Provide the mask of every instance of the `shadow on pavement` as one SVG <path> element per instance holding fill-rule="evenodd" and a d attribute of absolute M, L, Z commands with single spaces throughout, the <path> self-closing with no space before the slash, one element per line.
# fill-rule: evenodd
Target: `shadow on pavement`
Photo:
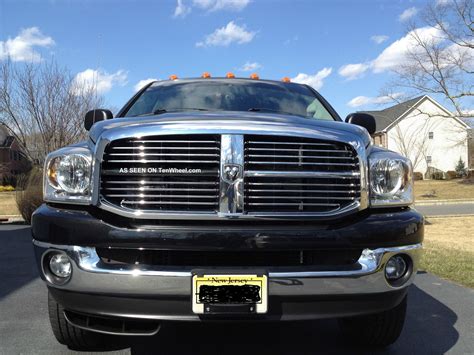
<path fill-rule="evenodd" d="M 384 350 L 370 349 L 352 346 L 339 334 L 336 320 L 321 320 L 309 322 L 263 323 L 165 323 L 160 333 L 153 337 L 129 338 L 116 338 L 112 341 L 108 350 L 129 349 L 132 354 L 231 354 L 307 354 L 324 353 L 365 354 L 369 353 L 386 354 L 440 354 L 448 352 L 458 341 L 459 335 L 454 325 L 459 317 L 451 309 L 415 285 L 410 288 L 406 323 L 401 336 L 397 343 Z M 4 226 L 0 231 L 0 300 L 9 294 L 38 278 L 31 240 L 30 227 L 18 226 Z M 46 300 L 46 289 L 43 294 Z"/>
<path fill-rule="evenodd" d="M 296 322 L 264 324 L 233 323 L 225 324 L 165 324 L 159 334 L 151 338 L 137 338 L 130 341 L 131 354 L 184 354 L 188 353 L 197 354 L 306 354 L 324 353 L 363 354 L 371 353 L 382 354 L 444 354 L 458 342 L 459 335 L 454 326 L 457 316 L 453 311 L 417 287 L 411 286 L 409 297 L 409 308 L 404 329 L 397 343 L 386 349 L 369 349 L 349 344 L 339 333 L 336 320 L 321 320 L 309 322 Z"/>
<path fill-rule="evenodd" d="M 12 292 L 22 287 L 28 283 L 39 277 L 37 270 L 33 249 L 31 231 L 29 226 L 7 225 L 2 225 L 2 229 L 0 229 L 0 300 Z"/>

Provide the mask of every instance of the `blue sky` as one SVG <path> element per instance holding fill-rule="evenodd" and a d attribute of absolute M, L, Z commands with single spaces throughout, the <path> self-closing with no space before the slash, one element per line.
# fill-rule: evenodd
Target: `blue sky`
<path fill-rule="evenodd" d="M 403 39 L 406 22 L 415 17 L 426 2 L 420 1 L 342 0 L 324 1 L 242 0 L 122 1 L 64 1 L 58 0 L 44 1 L 0 0 L 0 61 L 8 55 L 17 62 L 28 60 L 47 60 L 53 56 L 59 64 L 65 65 L 82 80 L 87 81 L 94 77 L 108 105 L 119 109 L 132 94 L 138 82 L 150 78 L 166 79 L 171 73 L 183 77 L 195 77 L 208 70 L 213 76 L 224 76 L 228 70 L 239 76 L 247 76 L 253 72 L 259 73 L 260 77 L 278 80 L 285 76 L 311 84 L 327 98 L 341 115 L 357 110 L 379 108 L 387 99 L 379 96 L 381 90 L 390 78 L 390 69 L 403 55 L 406 45 Z"/>

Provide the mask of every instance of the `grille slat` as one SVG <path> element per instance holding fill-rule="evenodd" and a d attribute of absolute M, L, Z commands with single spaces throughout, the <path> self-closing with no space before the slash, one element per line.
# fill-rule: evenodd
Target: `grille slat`
<path fill-rule="evenodd" d="M 328 199 L 335 200 L 355 200 L 355 197 L 333 196 L 301 196 L 301 193 L 298 194 L 293 196 L 279 196 L 275 195 L 265 196 L 253 195 L 248 197 L 247 200 L 251 201 L 252 200 L 260 200 L 264 199 L 277 200 L 289 200 L 287 199 L 294 200 L 330 200 Z"/>
<path fill-rule="evenodd" d="M 168 144 L 172 143 L 187 144 L 215 144 L 216 140 L 174 140 L 170 139 L 158 140 L 140 140 L 136 139 L 138 140 L 128 140 L 129 143 L 144 143 L 142 144 L 149 143 L 160 143 L 160 144 L 164 143 Z"/>
<path fill-rule="evenodd" d="M 329 186 L 334 187 L 332 186 L 349 187 L 355 187 L 360 185 L 355 183 L 351 184 L 347 184 L 343 185 L 337 184 L 330 184 L 306 183 L 286 183 L 287 186 Z M 261 182 L 262 183 L 254 182 L 249 182 L 248 185 L 251 186 L 281 186 L 281 183 L 277 183 L 265 182 L 267 183 Z"/>
<path fill-rule="evenodd" d="M 257 193 L 262 192 L 269 193 L 267 192 L 274 193 L 283 193 L 281 192 L 288 193 L 294 193 L 292 192 L 299 193 L 350 193 L 357 193 L 357 191 L 355 190 L 307 190 L 303 189 L 295 190 L 286 190 L 288 189 L 282 190 L 261 189 L 248 189 L 247 191 L 251 192 L 255 192 Z"/>
<path fill-rule="evenodd" d="M 125 181 L 121 180 L 122 181 L 116 181 L 110 180 L 108 181 L 102 181 L 103 183 L 110 184 L 131 185 L 131 184 L 150 185 L 171 185 L 169 184 L 176 185 L 189 185 L 189 182 L 177 181 L 154 181 L 150 180 L 128 181 L 130 180 Z M 206 182 L 201 181 L 197 181 L 192 183 L 194 185 L 218 185 L 218 181 Z"/>
<path fill-rule="evenodd" d="M 217 205 L 217 202 L 206 202 L 184 201 L 154 201 L 132 200 L 124 200 L 123 199 L 122 204 L 144 205 Z"/>
<path fill-rule="evenodd" d="M 274 206 L 278 207 L 291 206 L 301 206 L 301 203 L 288 203 L 282 202 L 274 203 L 276 202 L 262 203 L 258 203 L 250 202 L 252 203 L 248 203 L 248 205 L 253 206 Z M 308 206 L 331 207 L 339 207 L 340 205 L 341 204 L 329 203 L 306 203 L 303 205 Z"/>
<path fill-rule="evenodd" d="M 324 171 L 284 171 L 262 170 L 252 170 L 245 172 L 245 176 L 252 177 L 258 177 L 263 176 L 268 177 L 272 176 L 277 177 L 284 177 L 288 178 L 295 177 L 305 177 L 317 179 L 325 179 L 329 178 L 334 179 L 352 179 L 360 177 L 360 173 L 350 172 L 341 172 L 337 173 Z"/>
<path fill-rule="evenodd" d="M 273 140 L 265 141 L 255 141 L 250 140 L 246 141 L 250 144 L 265 145 L 295 145 L 316 146 L 330 146 L 337 147 L 337 143 L 318 143 L 305 141 L 299 142 L 291 142 L 271 141 Z"/>
<path fill-rule="evenodd" d="M 175 156 L 186 157 L 196 156 L 205 157 L 219 157 L 219 155 L 217 154 L 202 154 L 204 153 L 196 154 L 186 153 L 182 154 L 176 153 L 138 153 L 140 154 L 134 153 L 110 153 L 109 156 L 138 156 L 136 155 L 143 156 L 168 156 L 177 157 Z"/>
<path fill-rule="evenodd" d="M 356 167 L 357 165 L 358 164 L 350 163 L 338 163 L 330 162 L 326 163 L 322 162 L 294 162 L 278 161 L 277 162 L 275 158 L 274 161 L 252 161 L 253 164 L 266 165 L 299 165 L 297 166 L 305 165 L 326 166 L 341 166 Z M 302 159 L 307 159 L 306 157 L 302 157 Z"/>
<path fill-rule="evenodd" d="M 170 195 L 172 194 L 160 195 L 148 194 L 147 193 L 146 198 L 172 198 L 199 199 L 214 199 L 218 196 L 216 195 L 190 195 L 186 194 L 180 195 Z M 112 197 L 126 197 L 139 198 L 144 197 L 143 194 L 110 194 L 107 196 Z"/>
<path fill-rule="evenodd" d="M 163 160 L 135 159 L 112 159 L 107 161 L 109 162 L 107 163 L 137 163 L 141 164 L 158 163 L 185 163 L 202 164 L 207 164 L 207 163 L 211 164 L 215 162 L 212 160 Z M 141 157 L 137 153 L 136 157 Z"/>
<path fill-rule="evenodd" d="M 127 187 L 125 188 L 107 188 L 107 190 L 112 191 L 144 191 L 148 192 L 163 191 L 171 191 L 176 192 L 180 191 L 187 192 L 217 192 L 217 189 L 210 189 L 192 188 L 194 189 L 188 188 L 167 188 L 137 187 Z"/>
<path fill-rule="evenodd" d="M 118 147 L 112 147 L 109 149 L 116 150 L 137 150 L 141 151 L 152 150 L 188 150 L 193 151 L 191 150 L 213 151 L 218 151 L 221 149 L 218 147 L 195 147 L 191 146 L 187 147 L 178 147 L 180 146 L 172 147 L 163 146 L 153 147 L 142 146 L 134 147 L 130 147 L 120 146 Z"/>
<path fill-rule="evenodd" d="M 245 187 L 244 191 L 246 212 L 250 214 L 287 213 L 334 213 L 352 204 L 356 204 L 360 197 L 360 171 L 358 158 L 356 153 L 348 144 L 313 139 L 278 136 L 246 136 L 245 143 Z"/>
<path fill-rule="evenodd" d="M 246 152 L 258 151 L 259 152 L 263 151 L 278 152 L 297 152 L 295 153 L 302 152 L 321 153 L 342 154 L 351 155 L 351 152 L 342 150 L 341 151 L 333 150 L 308 149 L 299 149 L 295 148 L 291 149 L 285 148 L 287 149 L 277 148 L 261 148 L 247 147 L 249 148 L 245 148 Z"/>
<path fill-rule="evenodd" d="M 120 207 L 148 212 L 157 212 L 178 213 L 182 212 L 213 213 L 217 211 L 219 196 L 220 135 L 182 135 L 180 136 L 153 136 L 137 139 L 130 138 L 122 139 L 111 142 L 105 151 L 102 165 L 101 196 L 108 202 Z"/>
<path fill-rule="evenodd" d="M 326 159 L 329 157 L 325 156 L 317 155 L 318 156 L 310 155 L 304 155 L 304 158 L 309 159 Z M 261 154 L 248 154 L 247 156 L 251 158 L 269 158 L 269 155 Z M 343 159 L 347 160 L 356 161 L 355 158 L 351 157 L 331 156 L 331 159 Z M 299 156 L 297 155 L 279 155 L 276 157 L 281 158 L 299 158 Z"/>

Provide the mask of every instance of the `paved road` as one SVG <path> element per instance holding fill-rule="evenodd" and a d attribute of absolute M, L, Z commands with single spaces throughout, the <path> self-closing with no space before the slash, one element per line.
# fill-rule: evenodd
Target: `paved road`
<path fill-rule="evenodd" d="M 156 337 L 118 341 L 111 345 L 113 353 L 128 354 L 240 354 L 315 354 L 319 353 L 382 354 L 474 354 L 474 290 L 466 289 L 428 274 L 419 274 L 415 284 L 410 288 L 408 316 L 402 335 L 397 343 L 384 351 L 350 347 L 338 333 L 336 321 L 332 320 L 280 324 L 178 325 L 166 325 Z M 77 354 L 58 344 L 53 337 L 47 317 L 46 288 L 38 277 L 34 263 L 29 228 L 24 226 L 0 226 L 0 354 Z"/>
<path fill-rule="evenodd" d="M 474 203 L 464 203 L 459 204 L 453 204 L 433 205 L 429 205 L 415 206 L 416 209 L 421 213 L 426 216 L 440 216 L 459 215 L 474 214 Z"/>

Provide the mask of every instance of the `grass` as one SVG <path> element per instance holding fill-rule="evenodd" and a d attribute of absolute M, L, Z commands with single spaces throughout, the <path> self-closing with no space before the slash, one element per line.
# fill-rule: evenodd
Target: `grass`
<path fill-rule="evenodd" d="M 424 254 L 421 261 L 421 269 L 432 273 L 444 278 L 469 287 L 474 288 L 474 216 L 459 217 L 431 218 L 428 220 L 429 224 L 425 225 Z"/>
<path fill-rule="evenodd" d="M 460 179 L 455 179 L 451 180 L 423 180 L 415 181 L 415 200 L 422 201 L 452 199 L 474 199 L 474 183 L 462 183 Z M 431 195 L 434 191 L 434 196 L 431 197 L 422 195 Z"/>
<path fill-rule="evenodd" d="M 0 216 L 3 215 L 19 215 L 19 212 L 17 208 L 15 197 L 15 192 L 0 192 Z"/>

